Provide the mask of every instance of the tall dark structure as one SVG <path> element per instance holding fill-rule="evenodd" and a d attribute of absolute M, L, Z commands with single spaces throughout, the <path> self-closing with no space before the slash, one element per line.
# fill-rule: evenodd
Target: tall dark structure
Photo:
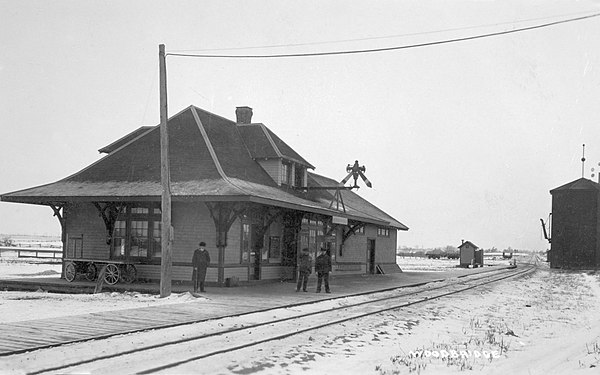
<path fill-rule="evenodd" d="M 599 219 L 600 201 L 600 184 L 584 178 L 581 178 L 550 191 L 552 198 L 551 250 L 549 254 L 549 260 L 551 268 L 584 269 L 592 269 L 600 267 L 600 223 Z"/>

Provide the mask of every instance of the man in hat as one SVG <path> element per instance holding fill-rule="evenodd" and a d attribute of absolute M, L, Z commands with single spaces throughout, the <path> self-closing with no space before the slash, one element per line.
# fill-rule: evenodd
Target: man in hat
<path fill-rule="evenodd" d="M 315 270 L 317 274 L 318 279 L 316 292 L 320 294 L 322 283 L 324 280 L 325 288 L 325 292 L 330 294 L 329 279 L 329 273 L 331 270 L 331 258 L 326 249 L 321 247 L 320 253 L 315 262 Z"/>
<path fill-rule="evenodd" d="M 298 267 L 299 273 L 296 292 L 299 292 L 301 287 L 302 287 L 303 292 L 307 292 L 307 286 L 308 278 L 311 272 L 312 267 L 312 263 L 309 254 L 308 248 L 304 248 L 301 253 L 299 258 Z"/>
<path fill-rule="evenodd" d="M 195 250 L 193 255 L 192 262 L 193 271 L 192 278 L 193 283 L 194 287 L 194 293 L 198 293 L 198 288 L 201 292 L 205 292 L 204 285 L 206 275 L 206 271 L 208 266 L 210 262 L 210 256 L 208 252 L 205 247 L 206 246 L 205 242 L 199 242 L 199 248 Z"/>

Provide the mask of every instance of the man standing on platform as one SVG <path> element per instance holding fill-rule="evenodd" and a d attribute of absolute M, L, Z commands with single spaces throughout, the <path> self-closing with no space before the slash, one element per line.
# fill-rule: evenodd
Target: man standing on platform
<path fill-rule="evenodd" d="M 204 241 L 199 243 L 199 248 L 195 250 L 193 255 L 192 262 L 193 271 L 192 278 L 193 283 L 194 287 L 194 293 L 198 293 L 198 288 L 201 292 L 205 292 L 204 285 L 206 274 L 207 267 L 210 263 L 210 256 L 208 252 L 205 248 L 206 245 Z"/>
<path fill-rule="evenodd" d="M 318 279 L 316 292 L 320 293 L 323 280 L 325 284 L 325 292 L 330 294 L 329 279 L 329 273 L 331 270 L 331 258 L 326 249 L 321 247 L 320 253 L 315 262 L 315 270 L 317 274 Z"/>
<path fill-rule="evenodd" d="M 299 292 L 302 287 L 303 292 L 307 292 L 307 288 L 308 278 L 311 272 L 312 264 L 309 254 L 308 248 L 304 248 L 301 253 L 299 258 L 298 267 L 299 272 L 297 284 L 296 292 Z"/>

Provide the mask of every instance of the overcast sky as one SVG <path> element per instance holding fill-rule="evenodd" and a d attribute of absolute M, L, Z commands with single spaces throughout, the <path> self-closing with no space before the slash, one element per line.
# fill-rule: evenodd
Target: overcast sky
<path fill-rule="evenodd" d="M 361 187 L 358 193 L 409 227 L 409 232 L 399 232 L 398 245 L 431 247 L 460 244 L 462 238 L 479 246 L 541 250 L 549 247 L 541 235 L 540 217 L 546 219 L 552 207 L 549 190 L 582 177 L 582 143 L 586 143 L 585 177 L 591 178 L 591 168 L 600 162 L 600 16 L 585 20 L 494 37 L 385 52 L 316 57 L 250 60 L 167 57 L 170 116 L 192 104 L 233 120 L 236 105 L 254 108 L 253 122 L 262 122 L 316 167 L 315 173 L 342 180 L 346 165 L 359 160 L 374 188 Z M 368 49 L 425 43 L 502 31 L 599 13 L 600 1 L 260 1 L 0 1 L 0 83 L 1 165 L 0 194 L 61 180 L 101 158 L 97 150 L 142 125 L 159 124 L 158 71 L 158 45 L 164 43 L 168 52 L 212 50 L 203 53 L 250 54 L 298 53 Z M 2 202 L 0 206 L 0 233 L 60 234 L 60 227 L 50 208 Z M 282 45 L 286 47 L 240 48 Z"/>

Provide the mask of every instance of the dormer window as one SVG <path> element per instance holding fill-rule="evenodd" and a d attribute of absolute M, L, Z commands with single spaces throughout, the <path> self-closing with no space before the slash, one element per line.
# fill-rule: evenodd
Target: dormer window
<path fill-rule="evenodd" d="M 306 186 L 305 179 L 305 173 L 306 169 L 300 165 L 296 165 L 295 167 L 294 176 L 294 186 L 297 187 L 302 187 Z"/>
<path fill-rule="evenodd" d="M 292 173 L 292 165 L 289 163 L 283 162 L 282 165 L 282 178 L 281 183 L 287 185 L 291 185 L 292 177 L 291 179 Z"/>

